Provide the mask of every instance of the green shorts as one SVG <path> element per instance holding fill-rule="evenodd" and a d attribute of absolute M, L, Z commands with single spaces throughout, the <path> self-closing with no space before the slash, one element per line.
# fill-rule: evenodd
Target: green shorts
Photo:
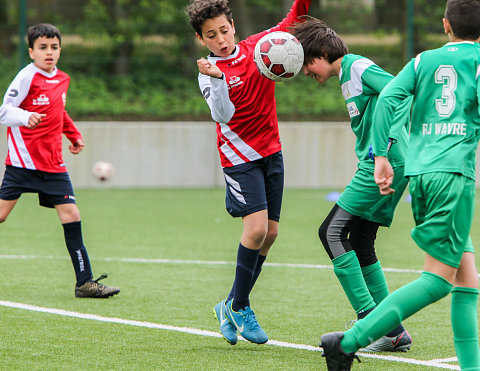
<path fill-rule="evenodd" d="M 460 174 L 454 173 L 429 173 L 410 177 L 410 186 L 409 186 L 412 199 L 412 209 L 416 225 L 411 234 L 418 246 L 431 256 L 447 265 L 457 268 L 464 252 L 474 252 L 469 234 L 473 219 L 475 198 L 475 181 Z"/>
<path fill-rule="evenodd" d="M 353 178 L 339 198 L 337 204 L 352 215 L 359 216 L 367 220 L 378 223 L 382 226 L 389 227 L 392 222 L 395 209 L 403 194 L 408 183 L 408 179 L 404 177 L 404 166 L 394 168 L 394 179 L 391 187 L 396 190 L 394 194 L 387 196 L 381 196 L 379 190 L 378 185 L 374 182 L 373 171 L 362 169 L 358 169 Z"/>

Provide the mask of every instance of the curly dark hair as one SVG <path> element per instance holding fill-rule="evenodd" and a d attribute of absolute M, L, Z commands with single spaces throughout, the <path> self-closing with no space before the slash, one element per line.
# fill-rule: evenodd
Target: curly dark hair
<path fill-rule="evenodd" d="M 190 0 L 190 4 L 186 8 L 185 10 L 189 18 L 189 22 L 196 32 L 202 37 L 202 33 L 201 28 L 203 24 L 206 20 L 220 16 L 225 15 L 229 23 L 232 23 L 232 13 L 229 2 L 228 0 Z"/>
<path fill-rule="evenodd" d="M 444 16 L 449 22 L 453 33 L 457 38 L 475 41 L 480 37 L 480 0 L 448 0 Z"/>
<path fill-rule="evenodd" d="M 300 41 L 304 50 L 304 60 L 306 64 L 311 63 L 316 58 L 325 58 L 329 63 L 333 63 L 334 61 L 348 53 L 348 48 L 344 41 L 338 36 L 334 30 L 330 28 L 322 21 L 316 18 L 309 16 L 300 16 L 298 22 L 289 27 L 289 31 Z"/>

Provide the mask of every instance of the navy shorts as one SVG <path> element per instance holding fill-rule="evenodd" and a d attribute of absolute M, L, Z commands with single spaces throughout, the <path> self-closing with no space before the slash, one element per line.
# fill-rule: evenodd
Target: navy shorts
<path fill-rule="evenodd" d="M 226 210 L 234 217 L 242 217 L 263 210 L 268 210 L 268 219 L 279 222 L 280 216 L 284 183 L 284 169 L 282 152 L 281 151 L 264 158 L 257 160 L 230 167 L 223 168 L 224 175 L 226 183 Z"/>
<path fill-rule="evenodd" d="M 42 206 L 52 208 L 56 205 L 72 203 L 76 203 L 73 188 L 69 176 L 67 172 L 61 173 L 53 173 L 14 167 L 7 164 L 0 191 L 0 199 L 5 200 L 15 200 L 19 199 L 22 193 L 38 193 L 39 203 Z"/>

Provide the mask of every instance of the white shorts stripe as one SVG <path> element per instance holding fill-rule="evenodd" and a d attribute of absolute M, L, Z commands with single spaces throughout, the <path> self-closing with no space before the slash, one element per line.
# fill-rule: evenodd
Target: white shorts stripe
<path fill-rule="evenodd" d="M 236 197 L 238 201 L 244 204 L 246 204 L 246 202 L 243 195 L 235 190 L 232 186 L 229 186 L 230 192 Z"/>
<path fill-rule="evenodd" d="M 241 192 L 241 187 L 239 183 L 228 175 L 226 174 L 224 174 L 226 181 L 228 184 L 238 191 Z"/>

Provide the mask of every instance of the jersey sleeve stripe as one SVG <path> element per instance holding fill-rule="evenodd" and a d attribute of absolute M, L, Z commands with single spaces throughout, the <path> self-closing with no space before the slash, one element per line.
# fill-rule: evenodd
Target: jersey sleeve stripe
<path fill-rule="evenodd" d="M 417 70 L 418 66 L 420 62 L 421 56 L 421 54 L 418 54 L 415 59 L 414 66 L 415 73 Z"/>
<path fill-rule="evenodd" d="M 374 64 L 372 61 L 366 58 L 362 58 L 353 62 L 351 68 L 351 74 L 350 79 L 351 79 L 348 83 L 348 90 L 350 94 L 349 98 L 358 96 L 363 93 L 363 86 L 361 77 L 363 73 L 366 69 Z"/>

